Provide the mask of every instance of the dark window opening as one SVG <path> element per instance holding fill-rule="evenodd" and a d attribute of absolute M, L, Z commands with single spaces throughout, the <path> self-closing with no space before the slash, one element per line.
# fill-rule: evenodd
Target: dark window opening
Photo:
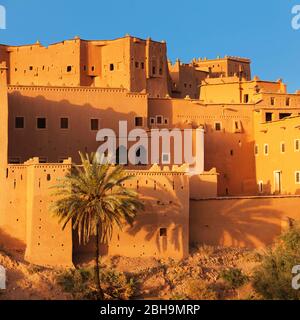
<path fill-rule="evenodd" d="M 84 64 L 83 70 L 86 71 L 87 68 Z"/>
<path fill-rule="evenodd" d="M 161 67 L 159 70 L 159 74 L 162 75 L 163 73 L 163 71 Z"/>
<path fill-rule="evenodd" d="M 33 70 L 33 66 L 30 66 L 29 69 L 31 72 Z"/>
<path fill-rule="evenodd" d="M 141 62 L 141 69 L 144 69 L 144 62 Z"/>
<path fill-rule="evenodd" d="M 98 131 L 99 129 L 99 120 L 97 119 L 91 119 L 91 130 L 94 131 Z"/>
<path fill-rule="evenodd" d="M 61 129 L 68 129 L 69 127 L 69 119 L 67 118 L 61 118 L 60 121 L 60 125 Z"/>
<path fill-rule="evenodd" d="M 290 106 L 290 98 L 286 98 L 286 106 Z"/>
<path fill-rule="evenodd" d="M 91 68 L 92 71 L 95 71 L 95 67 L 93 65 Z"/>
<path fill-rule="evenodd" d="M 50 181 L 51 179 L 51 175 L 49 174 L 47 174 L 47 181 Z"/>
<path fill-rule="evenodd" d="M 279 115 L 279 119 L 283 119 L 291 116 L 293 114 L 289 113 L 280 113 Z"/>
<path fill-rule="evenodd" d="M 139 62 L 135 62 L 135 67 L 138 68 L 139 68 Z"/>
<path fill-rule="evenodd" d="M 167 235 L 167 228 L 160 228 L 160 237 L 166 237 Z"/>
<path fill-rule="evenodd" d="M 156 73 L 156 67 L 152 67 L 152 74 L 155 75 Z"/>
<path fill-rule="evenodd" d="M 271 104 L 272 106 L 275 105 L 275 98 L 273 97 L 272 96 L 270 102 L 271 100 Z"/>
<path fill-rule="evenodd" d="M 46 118 L 37 118 L 37 128 L 40 129 L 46 129 Z"/>
<path fill-rule="evenodd" d="M 272 117 L 273 113 L 269 112 L 268 111 L 265 115 L 265 121 L 268 122 L 272 121 Z"/>
<path fill-rule="evenodd" d="M 15 128 L 19 129 L 23 129 L 24 127 L 24 117 L 16 117 L 15 120 Z"/>
<path fill-rule="evenodd" d="M 162 116 L 157 116 L 156 122 L 158 123 L 156 124 L 162 124 Z"/>
<path fill-rule="evenodd" d="M 217 122 L 216 124 L 215 122 L 215 130 L 217 131 L 221 131 L 221 123 Z"/>
<path fill-rule="evenodd" d="M 244 103 L 248 103 L 249 101 L 249 96 L 250 95 L 246 94 L 244 96 Z"/>
<path fill-rule="evenodd" d="M 230 150 L 230 155 L 233 156 L 234 152 L 233 150 Z"/>
<path fill-rule="evenodd" d="M 284 153 L 285 151 L 285 145 L 283 142 L 281 145 L 281 152 Z"/>
<path fill-rule="evenodd" d="M 114 71 L 114 64 L 110 64 L 110 71 Z"/>
<path fill-rule="evenodd" d="M 143 126 L 143 118 L 141 117 L 135 117 L 135 126 L 139 127 Z"/>
<path fill-rule="evenodd" d="M 71 72 L 72 70 L 72 66 L 67 66 L 67 72 Z"/>

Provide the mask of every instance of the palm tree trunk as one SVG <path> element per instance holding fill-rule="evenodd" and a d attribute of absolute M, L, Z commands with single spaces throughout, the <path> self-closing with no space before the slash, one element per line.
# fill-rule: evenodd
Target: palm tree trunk
<path fill-rule="evenodd" d="M 100 278 L 100 274 L 99 257 L 99 224 L 97 224 L 96 237 L 96 248 L 95 265 L 95 280 L 97 288 L 98 294 L 100 300 L 104 300 L 104 295 L 103 291 L 101 287 Z"/>

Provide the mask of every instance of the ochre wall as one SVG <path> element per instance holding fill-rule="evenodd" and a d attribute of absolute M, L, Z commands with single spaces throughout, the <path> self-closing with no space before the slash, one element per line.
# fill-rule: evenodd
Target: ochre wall
<path fill-rule="evenodd" d="M 260 197 L 228 198 L 210 199 L 206 200 L 190 201 L 190 243 L 198 243 L 216 246 L 227 246 L 257 248 L 272 244 L 276 237 L 280 235 L 287 222 L 288 218 L 296 220 L 300 220 L 300 211 L 299 207 L 300 201 L 300 197 Z"/>

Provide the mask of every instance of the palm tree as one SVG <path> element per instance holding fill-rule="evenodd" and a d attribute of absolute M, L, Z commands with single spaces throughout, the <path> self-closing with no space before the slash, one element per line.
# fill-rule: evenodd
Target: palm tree
<path fill-rule="evenodd" d="M 73 167 L 70 173 L 63 178 L 59 184 L 55 186 L 56 190 L 55 195 L 57 198 L 52 208 L 62 224 L 64 229 L 69 222 L 72 221 L 74 230 L 77 230 L 80 243 L 87 244 L 92 236 L 95 236 L 95 281 L 99 297 L 102 301 L 105 297 L 100 283 L 99 250 L 99 243 L 107 244 L 112 236 L 113 227 L 117 225 L 121 230 L 124 223 L 132 224 L 138 210 L 143 209 L 143 203 L 139 200 L 136 191 L 128 189 L 123 186 L 124 182 L 133 177 L 126 174 L 122 166 L 114 166 L 108 163 L 100 165 L 95 154 L 87 155 L 80 154 L 82 165 Z"/>

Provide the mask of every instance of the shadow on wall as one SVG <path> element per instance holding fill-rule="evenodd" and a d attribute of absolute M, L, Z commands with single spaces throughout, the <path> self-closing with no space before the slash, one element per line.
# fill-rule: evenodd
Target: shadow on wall
<path fill-rule="evenodd" d="M 68 100 L 55 101 L 49 100 L 42 96 L 31 97 L 25 96 L 16 91 L 9 94 L 9 149 L 8 154 L 10 158 L 20 159 L 21 162 L 26 162 L 29 158 L 36 157 L 45 158 L 47 162 L 57 163 L 60 159 L 71 157 L 75 163 L 79 163 L 80 159 L 77 151 L 88 152 L 96 152 L 101 142 L 96 141 L 97 130 L 91 130 L 91 119 L 99 119 L 99 129 L 104 128 L 112 128 L 118 135 L 119 120 L 128 120 L 128 130 L 133 129 L 135 116 L 141 116 L 133 111 L 127 113 L 114 110 L 117 108 L 121 109 L 118 101 L 110 106 L 106 103 L 104 108 L 100 98 L 96 106 L 87 103 L 82 105 L 71 104 Z M 37 117 L 43 117 L 47 119 L 46 129 L 37 129 Z M 15 129 L 15 117 L 24 117 L 24 129 Z M 60 124 L 61 118 L 68 118 L 69 129 L 61 129 Z"/>
<path fill-rule="evenodd" d="M 4 230 L 0 228 L 0 251 L 4 249 L 19 250 L 25 253 L 26 245 L 25 243 L 13 237 L 9 234 L 4 231 Z"/>
<path fill-rule="evenodd" d="M 189 240 L 188 231 L 188 227 L 189 201 L 186 188 L 182 189 L 187 177 L 183 177 L 181 183 L 177 179 L 175 190 L 172 189 L 173 182 L 172 178 L 167 178 L 161 184 L 157 179 L 155 183 L 155 188 L 150 186 L 155 182 L 149 177 L 145 177 L 148 181 L 148 186 L 143 185 L 138 187 L 138 191 L 145 206 L 145 211 L 138 212 L 136 219 L 132 226 L 126 225 L 120 231 L 116 226 L 113 233 L 113 237 L 108 246 L 102 245 L 101 254 L 133 256 L 138 257 L 168 257 L 181 258 L 188 255 L 188 244 Z M 78 244 L 78 238 L 76 234 L 73 238 L 74 247 L 73 258 L 75 263 L 80 263 L 92 260 L 95 250 L 94 238 L 85 246 Z M 138 181 L 141 177 L 136 176 L 130 183 L 133 189 L 137 189 Z"/>
<path fill-rule="evenodd" d="M 203 243 L 211 245 L 215 245 L 256 248 L 272 244 L 275 239 L 281 232 L 281 222 L 286 213 L 279 209 L 285 207 L 286 211 L 290 210 L 285 206 L 285 200 L 290 202 L 290 199 L 284 199 L 280 202 L 280 198 L 263 198 L 241 199 L 227 199 L 190 201 L 190 243 Z M 299 201 L 299 199 L 295 199 L 292 201 Z"/>

